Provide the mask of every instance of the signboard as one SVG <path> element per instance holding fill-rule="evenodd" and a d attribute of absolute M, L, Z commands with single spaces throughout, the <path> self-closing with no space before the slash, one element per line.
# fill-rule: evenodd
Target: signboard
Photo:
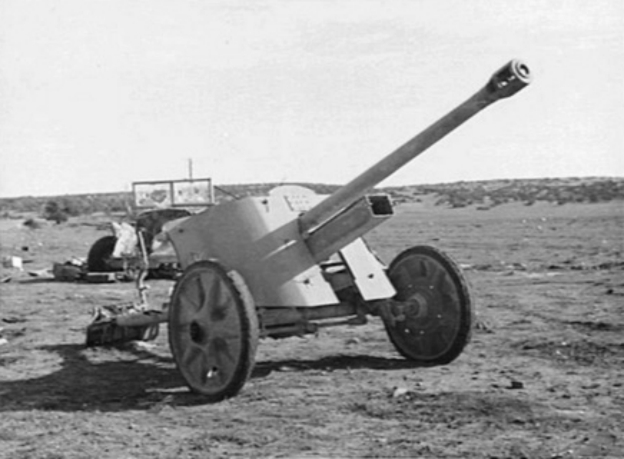
<path fill-rule="evenodd" d="M 213 189 L 211 179 L 207 178 L 205 179 L 197 179 L 133 182 L 133 188 L 134 204 L 137 209 L 152 209 L 174 207 L 208 206 L 214 203 Z"/>

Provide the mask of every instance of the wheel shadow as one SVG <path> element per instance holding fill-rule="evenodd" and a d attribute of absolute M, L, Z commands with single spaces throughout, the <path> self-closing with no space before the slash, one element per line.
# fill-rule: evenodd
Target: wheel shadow
<path fill-rule="evenodd" d="M 0 381 L 0 412 L 30 409 L 68 411 L 121 411 L 131 409 L 148 409 L 166 397 L 166 392 L 183 386 L 184 382 L 178 374 L 171 358 L 163 358 L 150 352 L 129 348 L 87 348 L 81 344 L 63 344 L 40 347 L 36 349 L 56 354 L 61 357 L 60 370 L 39 377 L 9 381 Z M 93 362 L 88 358 L 92 352 L 105 356 L 107 352 L 111 354 L 108 361 Z M 4 356 L 5 364 L 19 363 L 20 357 Z"/>
<path fill-rule="evenodd" d="M 420 367 L 422 366 L 405 359 L 381 357 L 366 355 L 334 355 L 312 360 L 290 359 L 271 361 L 264 361 L 256 363 L 254 370 L 252 374 L 252 378 L 258 378 L 265 377 L 275 371 L 298 371 L 302 372 L 314 370 L 321 371 L 350 370 L 358 369 L 391 370 L 411 369 Z"/>
<path fill-rule="evenodd" d="M 188 390 L 171 357 L 163 357 L 148 351 L 129 346 L 117 348 L 86 348 L 81 344 L 63 344 L 40 347 L 36 349 L 56 354 L 61 357 L 60 367 L 57 371 L 38 377 L 8 381 L 0 381 L 0 412 L 28 410 L 77 411 L 90 411 L 111 412 L 131 410 L 159 411 L 166 406 L 191 406 L 207 404 L 203 397 Z M 414 364 L 402 359 L 387 358 L 362 355 L 338 355 L 312 360 L 290 359 L 257 362 L 250 378 L 263 378 L 274 372 L 295 371 L 302 372 L 318 370 L 329 371 L 355 369 L 393 370 L 415 368 Z M 20 363 L 21 357 L 0 355 L 0 365 L 7 366 Z"/>

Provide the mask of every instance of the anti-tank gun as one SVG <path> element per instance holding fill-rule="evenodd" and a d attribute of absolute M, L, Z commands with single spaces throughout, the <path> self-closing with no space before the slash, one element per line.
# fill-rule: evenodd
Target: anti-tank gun
<path fill-rule="evenodd" d="M 170 347 L 178 369 L 191 389 L 206 396 L 208 401 L 216 401 L 235 395 L 243 386 L 253 367 L 258 340 L 262 337 L 280 338 L 314 332 L 325 326 L 366 323 L 367 316 L 380 316 L 392 343 L 402 356 L 424 366 L 447 364 L 458 357 L 470 339 L 473 312 L 470 293 L 459 266 L 448 256 L 431 246 L 415 246 L 401 253 L 387 267 L 370 251 L 361 237 L 393 215 L 391 199 L 385 194 L 366 194 L 376 185 L 461 124 L 497 100 L 511 96 L 530 83 L 529 67 L 514 59 L 495 73 L 486 85 L 463 103 L 392 153 L 329 196 L 321 196 L 301 187 L 278 187 L 264 197 L 249 197 L 217 205 L 176 224 L 166 231 L 184 271 L 176 283 L 166 313 L 122 314 L 112 319 L 116 327 L 152 327 L 167 320 Z"/>

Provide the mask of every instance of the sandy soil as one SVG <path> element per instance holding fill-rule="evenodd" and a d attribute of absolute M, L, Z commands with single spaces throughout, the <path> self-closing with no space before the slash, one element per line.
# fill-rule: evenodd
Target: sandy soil
<path fill-rule="evenodd" d="M 456 362 L 439 368 L 414 368 L 395 352 L 378 320 L 363 326 L 324 329 L 318 336 L 261 341 L 255 371 L 239 396 L 211 406 L 186 390 L 169 353 L 164 325 L 156 342 L 131 343 L 119 348 L 84 348 L 84 330 L 93 306 L 134 300 L 133 284 L 103 284 L 63 283 L 2 267 L 0 277 L 12 279 L 0 286 L 0 458 L 48 458 L 415 457 L 533 458 L 624 457 L 624 250 L 624 204 L 619 204 L 507 205 L 484 211 L 469 209 L 446 210 L 425 205 L 407 204 L 397 207 L 397 216 L 366 238 L 386 262 L 410 245 L 428 243 L 447 251 L 464 267 L 476 300 L 477 321 L 472 341 Z M 53 262 L 86 255 L 90 244 L 106 233 L 79 220 L 34 230 L 23 227 L 20 220 L 0 221 L 1 255 L 23 256 L 26 272 L 50 268 Z M 166 301 L 170 281 L 153 281 L 150 297 L 155 304 Z"/>

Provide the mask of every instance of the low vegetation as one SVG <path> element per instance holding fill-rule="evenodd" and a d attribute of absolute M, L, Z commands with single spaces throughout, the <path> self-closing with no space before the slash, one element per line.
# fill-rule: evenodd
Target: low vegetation
<path fill-rule="evenodd" d="M 624 199 L 624 178 L 555 178 L 551 179 L 528 179 L 458 182 L 447 184 L 424 185 L 408 187 L 386 188 L 398 202 L 410 202 L 417 201 L 420 195 L 429 195 L 434 194 L 436 198 L 436 205 L 458 208 L 475 205 L 484 210 L 502 204 L 512 202 L 519 202 L 529 206 L 539 201 L 554 203 L 561 205 L 569 203 L 588 203 L 607 202 L 618 199 Z"/>
<path fill-rule="evenodd" d="M 551 179 L 528 179 L 477 181 L 427 185 L 419 185 L 383 188 L 379 190 L 391 194 L 396 202 L 419 202 L 424 195 L 435 195 L 435 205 L 453 208 L 460 208 L 474 205 L 483 211 L 498 205 L 510 202 L 521 202 L 528 206 L 540 201 L 555 203 L 561 205 L 569 203 L 593 203 L 624 199 L 624 178 L 553 178 Z M 113 214 L 130 213 L 132 208 L 132 195 L 129 191 L 117 193 L 84 194 L 57 196 L 4 198 L 0 199 L 0 216 L 9 217 L 13 214 L 34 213 L 41 217 L 58 223 L 66 221 L 68 217 L 98 213 Z M 265 195 L 271 189 L 282 184 L 274 183 L 246 184 L 222 185 L 216 188 L 216 200 L 220 201 L 248 196 Z M 328 194 L 337 189 L 338 185 L 307 183 L 301 185 L 310 188 L 320 194 Z"/>

